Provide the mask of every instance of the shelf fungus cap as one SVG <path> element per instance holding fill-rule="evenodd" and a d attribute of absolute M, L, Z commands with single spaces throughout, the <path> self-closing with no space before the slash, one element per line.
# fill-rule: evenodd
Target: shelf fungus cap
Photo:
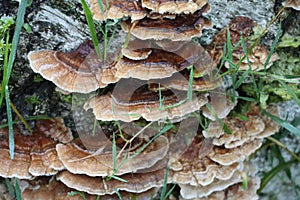
<path fill-rule="evenodd" d="M 240 66 L 237 66 L 239 70 L 247 70 L 249 69 L 258 71 L 270 68 L 275 61 L 279 59 L 279 55 L 275 53 L 271 55 L 270 59 L 268 61 L 268 57 L 270 53 L 263 45 L 259 44 L 257 44 L 248 55 L 249 62 L 245 57 L 241 62 Z M 238 50 L 233 51 L 233 62 L 236 66 L 238 64 L 241 58 L 245 56 L 245 55 L 244 51 L 240 48 L 236 49 Z M 226 62 L 225 65 L 226 68 L 229 68 L 230 66 L 228 62 Z M 268 62 L 268 63 L 265 62 L 269 61 Z"/>
<path fill-rule="evenodd" d="M 86 175 L 78 174 L 73 174 L 67 171 L 64 171 L 58 174 L 56 178 L 62 182 L 66 185 L 71 188 L 91 194 L 101 195 L 112 194 L 116 193 L 116 190 L 120 191 L 124 191 L 134 193 L 142 193 L 147 191 L 152 188 L 158 188 L 164 185 L 164 176 L 165 170 L 164 168 L 160 170 L 147 173 L 135 173 L 131 174 L 131 173 L 120 176 L 122 179 L 128 182 L 124 182 L 114 179 L 107 181 L 102 177 L 91 177 Z"/>
<path fill-rule="evenodd" d="M 14 138 L 15 144 L 14 155 L 14 159 L 10 159 L 9 151 L 8 134 L 8 129 L 4 128 L 0 129 L 1 138 L 0 143 L 0 158 L 2 162 L 0 169 L 0 176 L 5 177 L 16 177 L 22 179 L 29 179 L 35 176 L 47 176 L 56 174 L 60 170 L 64 169 L 64 166 L 58 158 L 57 153 L 55 147 L 57 142 L 48 137 L 46 132 L 52 132 L 48 129 L 43 129 L 42 133 L 41 130 L 37 128 L 34 131 L 32 135 L 23 135 L 18 128 L 14 127 Z M 51 128 L 51 125 L 47 126 Z M 52 121 L 51 123 L 56 123 Z"/>
<path fill-rule="evenodd" d="M 174 161 L 170 159 L 169 167 L 173 172 L 172 181 L 181 184 L 187 184 L 195 186 L 206 186 L 212 183 L 216 179 L 223 180 L 227 180 L 232 176 L 235 171 L 242 169 L 243 165 L 239 163 L 235 163 L 231 165 L 227 166 L 220 165 L 220 164 L 213 161 L 206 156 L 211 152 L 213 146 L 210 141 L 202 137 L 196 137 L 186 150 L 184 151 L 178 159 Z M 179 162 L 181 168 L 177 168 Z M 175 168 L 173 167 L 175 162 Z"/>
<path fill-rule="evenodd" d="M 298 11 L 300 11 L 300 1 L 298 0 L 285 0 L 287 1 L 283 2 L 283 4 L 285 7 L 289 7 L 294 9 Z"/>
<path fill-rule="evenodd" d="M 226 180 L 219 180 L 217 179 L 210 184 L 206 186 L 194 186 L 187 184 L 179 184 L 180 188 L 181 188 L 180 193 L 183 198 L 188 199 L 199 198 L 206 197 L 213 193 L 214 192 L 225 190 L 227 188 L 242 181 L 242 179 L 240 175 L 241 172 L 240 171 L 236 171 L 231 177 Z"/>
<path fill-rule="evenodd" d="M 202 34 L 202 29 L 205 28 L 211 27 L 211 23 L 207 19 L 203 18 L 202 14 L 208 12 L 209 8 L 208 3 L 199 10 L 192 14 L 184 15 L 179 15 L 174 19 L 167 18 L 153 19 L 147 17 L 140 20 L 132 27 L 131 20 L 124 21 L 121 25 L 124 31 L 129 32 L 136 37 L 142 40 L 152 39 L 157 40 L 169 39 L 173 41 L 190 41 L 194 37 L 200 37 Z"/>
<path fill-rule="evenodd" d="M 109 93 L 105 95 L 97 96 L 92 98 L 85 104 L 84 109 L 92 109 L 96 119 L 105 121 L 118 120 L 129 122 L 136 120 L 142 117 L 148 121 L 154 121 L 166 119 L 176 119 L 198 110 L 207 103 L 207 98 L 206 94 L 192 95 L 191 99 L 187 101 L 187 95 L 185 91 L 169 90 L 161 91 L 161 96 L 159 93 L 149 89 L 147 84 L 132 92 L 129 91 L 123 87 L 119 90 L 114 89 L 113 94 Z M 134 84 L 137 82 L 131 79 L 127 85 L 122 83 L 120 85 L 128 86 L 126 88 L 131 88 L 128 84 Z M 163 102 L 160 97 L 164 98 Z"/>
<path fill-rule="evenodd" d="M 130 51 L 129 53 L 127 49 L 124 55 L 125 55 L 116 65 L 117 73 L 116 71 L 116 76 L 120 78 L 135 78 L 143 80 L 158 79 L 169 77 L 176 72 L 181 71 L 194 64 L 195 71 L 202 74 L 206 74 L 212 62 L 210 55 L 205 51 L 203 47 L 192 42 L 185 43 L 178 46 L 178 42 L 175 42 L 173 50 L 168 49 L 172 47 L 171 41 L 168 42 L 170 45 L 167 50 L 160 47 L 156 47 L 146 42 L 140 40 L 136 40 L 132 46 L 136 46 L 136 48 L 141 48 L 134 51 L 134 53 L 146 53 L 144 58 L 143 56 L 135 57 Z M 193 48 L 193 51 L 189 50 Z"/>
<path fill-rule="evenodd" d="M 233 163 L 242 162 L 250 155 L 256 151 L 262 144 L 262 139 L 258 139 L 251 141 L 247 142 L 242 145 L 235 148 L 229 149 L 224 148 L 226 147 L 220 146 L 221 147 L 215 146 L 212 152 L 208 154 L 208 157 L 214 161 L 222 165 L 232 165 Z"/>
<path fill-rule="evenodd" d="M 221 124 L 217 122 L 211 122 L 207 129 L 203 133 L 205 137 L 213 137 L 213 144 L 219 146 L 223 145 L 228 149 L 237 147 L 242 145 L 247 142 L 252 141 L 256 139 L 262 139 L 271 135 L 275 133 L 279 130 L 279 126 L 275 123 L 268 117 L 264 115 L 261 115 L 259 108 L 255 104 L 251 104 L 248 113 L 244 113 L 247 120 L 242 120 L 237 117 L 228 117 L 223 120 L 224 123 L 232 133 L 230 134 L 225 133 L 223 129 Z M 267 111 L 278 117 L 278 110 L 276 106 L 271 106 L 266 109 Z"/>
<path fill-rule="evenodd" d="M 189 13 L 193 13 L 201 8 L 209 2 L 206 0 L 190 0 L 192 1 L 183 0 L 142 0 L 142 6 L 160 14 L 167 13 L 181 14 L 183 13 L 187 14 Z"/>
<path fill-rule="evenodd" d="M 74 143 L 62 144 L 58 144 L 56 148 L 59 158 L 68 171 L 75 174 L 85 174 L 91 176 L 106 176 L 111 174 L 114 172 L 113 165 L 113 159 L 112 152 L 102 152 L 98 154 L 95 152 L 91 152 L 87 150 L 81 145 L 76 144 Z M 152 166 L 165 157 L 167 153 L 169 147 L 167 138 L 163 136 L 159 136 L 154 142 L 149 145 L 139 154 L 133 158 L 128 160 L 124 163 L 121 166 L 114 175 L 119 175 L 127 173 L 135 172 L 140 169 L 148 168 Z M 119 166 L 123 159 L 129 154 L 129 156 L 135 153 L 135 152 L 123 152 L 116 162 L 116 166 Z"/>
<path fill-rule="evenodd" d="M 122 48 L 121 53 L 122 51 L 123 56 L 124 56 L 132 60 L 143 60 L 147 58 L 151 53 L 152 52 L 151 47 L 151 43 L 150 41 L 146 41 L 135 38 L 136 39 L 131 40 L 126 47 L 127 48 Z"/>
<path fill-rule="evenodd" d="M 149 80 L 149 86 L 150 90 L 154 90 L 155 92 L 159 88 L 162 90 L 168 89 L 172 89 L 188 91 L 190 86 L 189 85 L 190 73 L 187 69 L 182 71 L 174 74 L 170 77 L 162 79 L 159 79 Z M 213 90 L 220 86 L 221 84 L 221 79 L 217 79 L 213 80 L 213 78 L 211 78 L 207 75 L 202 77 L 197 78 L 193 78 L 192 85 L 191 87 L 193 91 L 206 91 Z M 160 84 L 160 87 L 158 87 L 158 84 Z"/>
<path fill-rule="evenodd" d="M 115 68 L 113 64 L 105 64 L 100 61 L 97 56 L 95 50 L 91 41 L 86 41 L 78 47 L 75 51 L 68 53 L 50 50 L 46 50 L 31 52 L 28 55 L 30 65 L 34 72 L 41 74 L 44 78 L 53 82 L 57 86 L 63 90 L 69 92 L 88 93 L 104 87 L 108 84 L 117 82 L 120 78 L 115 77 Z"/>
<path fill-rule="evenodd" d="M 62 118 L 53 118 L 55 119 L 39 120 L 36 123 L 36 130 L 55 140 L 56 141 L 63 143 L 67 143 L 72 141 L 73 140 L 73 136 L 70 128 L 66 127 Z"/>
<path fill-rule="evenodd" d="M 231 99 L 231 95 L 225 92 L 225 88 L 219 87 L 210 92 L 209 99 L 210 108 L 207 104 L 202 110 L 202 114 L 209 119 L 216 122 L 216 118 L 220 119 L 224 119 L 237 104 L 237 98 Z M 234 92 L 233 95 L 238 96 L 238 92 Z"/>
<path fill-rule="evenodd" d="M 146 12 L 142 7 L 140 1 L 132 0 L 122 1 L 124 0 L 112 0 L 104 1 L 106 0 L 101 0 L 103 5 L 103 14 L 98 3 L 98 0 L 91 0 L 90 2 L 94 20 L 99 20 L 103 21 L 107 19 L 119 19 L 128 16 L 130 17 L 132 21 L 139 20 L 145 17 L 146 16 Z M 107 2 L 108 4 L 108 9 L 107 6 Z"/>

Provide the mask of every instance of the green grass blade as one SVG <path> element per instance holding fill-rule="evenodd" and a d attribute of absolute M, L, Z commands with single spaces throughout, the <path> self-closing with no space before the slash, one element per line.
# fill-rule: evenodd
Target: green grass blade
<path fill-rule="evenodd" d="M 263 114 L 267 115 L 269 117 L 274 121 L 284 128 L 286 129 L 298 137 L 300 137 L 300 130 L 296 127 L 294 126 L 290 123 L 274 115 L 271 115 L 273 114 L 266 112 L 268 111 L 263 110 L 262 113 Z"/>
<path fill-rule="evenodd" d="M 266 71 L 266 69 L 271 57 L 274 53 L 275 48 L 278 43 L 279 39 L 281 35 L 281 25 L 280 25 L 277 32 L 273 43 L 269 54 L 264 64 L 264 68 Z"/>
<path fill-rule="evenodd" d="M 121 182 L 127 183 L 128 181 L 117 176 L 113 175 L 109 178 L 112 178 Z"/>
<path fill-rule="evenodd" d="M 27 4 L 27 0 L 21 0 L 20 4 L 19 5 L 17 16 L 16 24 L 13 37 L 11 49 L 11 52 L 10 52 L 7 66 L 4 67 L 4 71 L 5 71 L 3 75 L 2 88 L 1 92 L 0 105 L 1 106 L 4 96 L 5 88 L 7 85 L 8 84 L 12 69 L 14 61 L 15 60 L 17 47 L 19 40 L 20 33 L 23 25 L 25 12 Z"/>
<path fill-rule="evenodd" d="M 293 160 L 288 162 L 282 163 L 281 163 L 264 175 L 264 176 L 261 180 L 261 184 L 259 190 L 258 189 L 257 193 L 260 193 L 269 182 L 281 171 L 285 169 L 291 168 L 290 167 L 291 165 L 297 162 L 296 160 Z"/>
<path fill-rule="evenodd" d="M 277 80 L 286 90 L 288 93 L 298 105 L 300 108 L 300 101 L 297 95 L 287 84 L 280 80 Z"/>
<path fill-rule="evenodd" d="M 123 200 L 123 198 L 118 190 L 115 190 L 116 193 L 119 199 L 119 200 Z"/>
<path fill-rule="evenodd" d="M 166 197 L 165 198 L 166 193 L 168 180 L 169 168 L 170 167 L 166 166 L 166 170 L 164 178 L 164 182 L 163 187 L 161 192 L 161 196 L 160 200 L 164 200 Z"/>
<path fill-rule="evenodd" d="M 18 181 L 16 179 L 15 186 L 16 196 L 16 200 L 22 200 L 22 193 L 20 188 L 19 185 Z"/>
<path fill-rule="evenodd" d="M 117 168 L 116 164 L 117 160 L 116 156 L 117 158 L 116 147 L 115 132 L 113 132 L 113 140 L 112 151 L 113 161 L 113 165 L 114 173 L 116 170 L 116 166 Z"/>
<path fill-rule="evenodd" d="M 104 6 L 102 0 L 97 0 L 99 8 L 100 8 L 102 14 L 104 14 Z"/>
<path fill-rule="evenodd" d="M 187 99 L 190 101 L 192 100 L 193 90 L 193 81 L 194 79 L 193 74 L 194 74 L 193 70 L 193 66 L 190 66 L 189 82 L 188 83 Z"/>
<path fill-rule="evenodd" d="M 8 178 L 5 178 L 6 185 L 10 194 L 11 197 L 15 197 L 15 192 L 13 187 L 11 183 Z"/>
<path fill-rule="evenodd" d="M 86 199 L 84 192 L 78 191 L 70 191 L 72 192 L 68 192 L 67 196 L 72 196 L 79 195 L 83 200 L 87 200 Z"/>
<path fill-rule="evenodd" d="M 13 128 L 12 117 L 12 113 L 10 105 L 10 101 L 9 94 L 8 86 L 6 86 L 5 89 L 6 108 L 7 112 L 8 127 L 9 131 L 9 150 L 11 159 L 15 158 L 14 157 L 14 137 Z"/>
<path fill-rule="evenodd" d="M 98 40 L 96 31 L 93 19 L 92 13 L 88 5 L 85 0 L 81 0 L 81 2 L 85 15 L 88 25 L 92 39 L 96 52 L 97 55 L 100 60 L 102 58 L 99 46 L 99 42 Z"/>

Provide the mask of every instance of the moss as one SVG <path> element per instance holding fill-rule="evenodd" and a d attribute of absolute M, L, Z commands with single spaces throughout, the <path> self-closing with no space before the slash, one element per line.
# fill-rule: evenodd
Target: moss
<path fill-rule="evenodd" d="M 289 47 L 291 47 L 296 48 L 300 46 L 300 35 L 298 36 L 292 36 L 286 33 L 287 34 L 284 34 L 282 38 L 281 39 L 281 40 L 278 45 L 278 48 Z"/>
<path fill-rule="evenodd" d="M 282 48 L 278 53 L 280 60 L 274 63 L 272 67 L 268 71 L 268 73 L 280 76 L 290 76 L 295 77 L 300 76 L 300 47 L 292 49 Z M 283 85 L 279 84 L 281 83 L 275 79 L 265 78 L 263 81 L 262 87 L 260 93 L 260 102 L 262 106 L 266 105 L 267 103 L 283 101 L 290 100 L 293 98 L 292 97 Z M 246 84 L 242 86 L 242 91 L 250 96 L 255 97 L 255 92 L 252 84 Z M 300 96 L 300 84 L 294 83 L 285 83 L 299 98 Z"/>
<path fill-rule="evenodd" d="M 10 30 L 13 25 L 14 25 L 15 21 L 13 17 L 7 16 L 5 15 L 0 18 L 0 61 L 3 60 L 3 57 L 5 53 L 6 48 L 6 44 L 5 39 L 7 34 Z"/>

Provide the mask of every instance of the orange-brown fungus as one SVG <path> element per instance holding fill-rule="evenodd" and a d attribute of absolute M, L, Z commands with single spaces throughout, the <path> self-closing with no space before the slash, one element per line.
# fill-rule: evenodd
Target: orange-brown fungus
<path fill-rule="evenodd" d="M 173 41 L 180 41 L 191 40 L 192 37 L 198 37 L 202 35 L 202 29 L 211 26 L 210 22 L 204 18 L 203 18 L 202 14 L 208 12 L 209 8 L 209 4 L 207 4 L 193 14 L 175 16 L 177 17 L 175 19 L 163 18 L 156 19 L 144 18 L 138 21 L 131 31 L 131 34 L 138 38 L 143 40 L 150 39 L 160 40 L 165 39 L 169 39 Z M 123 30 L 127 32 L 131 29 L 131 22 L 132 21 L 128 20 L 124 22 L 123 21 L 122 26 Z"/>
<path fill-rule="evenodd" d="M 86 41 L 78 47 L 75 51 L 68 53 L 50 50 L 45 50 L 34 52 L 30 52 L 28 56 L 30 63 L 30 65 L 34 72 L 39 73 L 46 79 L 51 81 L 55 83 L 58 87 L 66 91 L 71 92 L 89 93 L 90 92 L 98 89 L 107 86 L 107 84 L 116 82 L 120 79 L 115 76 L 115 69 L 113 64 L 106 64 L 101 62 L 98 58 L 95 50 L 91 41 Z"/>
<path fill-rule="evenodd" d="M 28 179 L 33 177 L 31 176 L 38 176 L 51 175 L 56 174 L 58 170 L 65 169 L 61 162 L 58 158 L 55 147 L 57 142 L 48 137 L 50 132 L 51 137 L 57 138 L 61 137 L 63 139 L 62 134 L 70 134 L 69 130 L 62 128 L 67 131 L 60 132 L 61 129 L 57 129 L 56 120 L 46 120 L 46 122 L 41 122 L 37 124 L 32 135 L 23 135 L 20 130 L 15 125 L 14 130 L 14 138 L 15 144 L 14 155 L 14 159 L 10 159 L 9 153 L 8 130 L 7 128 L 0 129 L 1 140 L 0 143 L 0 159 L 2 162 L 0 169 L 0 176 L 5 177 L 17 177 L 23 179 Z"/>

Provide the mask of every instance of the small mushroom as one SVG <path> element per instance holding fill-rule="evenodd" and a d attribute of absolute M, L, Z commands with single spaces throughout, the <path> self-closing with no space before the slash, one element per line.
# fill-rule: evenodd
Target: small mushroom
<path fill-rule="evenodd" d="M 46 79 L 51 81 L 55 83 L 59 88 L 68 92 L 73 92 L 88 93 L 104 87 L 111 83 L 115 83 L 120 79 L 115 76 L 116 70 L 113 64 L 106 64 L 101 62 L 98 58 L 95 50 L 91 41 L 86 41 L 78 47 L 75 51 L 68 53 L 50 50 L 45 50 L 34 52 L 30 52 L 28 56 L 30 63 L 30 65 L 34 72 L 39 73 Z"/>
<path fill-rule="evenodd" d="M 118 191 L 124 191 L 132 193 L 142 193 L 147 191 L 153 188 L 158 188 L 164 185 L 164 178 L 165 168 L 157 171 L 146 173 L 139 174 L 139 173 L 121 175 L 123 176 L 119 177 L 128 182 L 123 182 L 115 179 L 107 180 L 102 177 L 91 177 L 86 175 L 78 174 L 73 174 L 67 171 L 63 171 L 57 175 L 57 179 L 61 181 L 70 188 L 71 188 L 91 194 L 102 195 L 110 194 L 114 194 Z"/>
<path fill-rule="evenodd" d="M 104 12 L 102 14 L 102 12 L 98 3 L 98 0 L 92 0 L 90 1 L 91 7 L 91 9 L 93 13 L 93 17 L 95 20 L 99 20 L 103 21 L 107 19 L 119 19 L 124 17 L 127 16 L 131 17 L 131 21 L 139 20 L 145 17 L 146 16 L 146 12 L 142 7 L 140 1 L 132 0 L 123 1 L 121 0 L 101 0 L 103 5 Z M 107 7 L 108 4 L 108 9 Z"/>
<path fill-rule="evenodd" d="M 121 155 L 116 161 L 116 166 L 120 167 L 114 172 L 113 163 L 113 157 L 112 152 L 102 152 L 98 154 L 95 152 L 91 152 L 86 149 L 80 144 L 76 144 L 75 142 L 66 144 L 60 144 L 56 145 L 57 154 L 59 158 L 68 171 L 75 174 L 85 174 L 91 176 L 107 176 L 113 173 L 116 175 L 119 175 L 127 173 L 135 172 L 140 169 L 149 168 L 165 157 L 167 153 L 168 149 L 168 140 L 164 136 L 160 136 L 149 145 L 145 149 L 145 142 L 141 147 L 134 151 L 125 152 L 121 153 Z M 143 151 L 132 158 L 129 158 L 139 150 Z M 123 164 L 123 159 L 129 159 L 125 161 Z"/>
<path fill-rule="evenodd" d="M 298 11 L 300 11 L 300 1 L 298 0 L 285 0 L 287 1 L 283 2 L 283 6 L 292 8 Z"/>
<path fill-rule="evenodd" d="M 201 8 L 209 2 L 206 0 L 194 0 L 190 1 L 182 0 L 156 0 L 142 0 L 142 6 L 160 14 L 167 13 L 181 14 L 183 13 L 187 14 L 189 13 L 193 13 Z"/>
<path fill-rule="evenodd" d="M 199 10 L 192 14 L 182 15 L 177 16 L 175 19 L 163 18 L 158 19 L 144 18 L 138 21 L 135 26 L 131 28 L 131 20 L 124 21 L 121 25 L 124 31 L 129 32 L 136 37 L 142 40 L 152 39 L 159 40 L 165 39 L 169 39 L 173 41 L 188 41 L 192 39 L 192 37 L 200 37 L 202 34 L 202 29 L 206 28 L 211 26 L 211 23 L 202 16 L 203 13 L 207 13 L 210 8 L 208 3 Z"/>

